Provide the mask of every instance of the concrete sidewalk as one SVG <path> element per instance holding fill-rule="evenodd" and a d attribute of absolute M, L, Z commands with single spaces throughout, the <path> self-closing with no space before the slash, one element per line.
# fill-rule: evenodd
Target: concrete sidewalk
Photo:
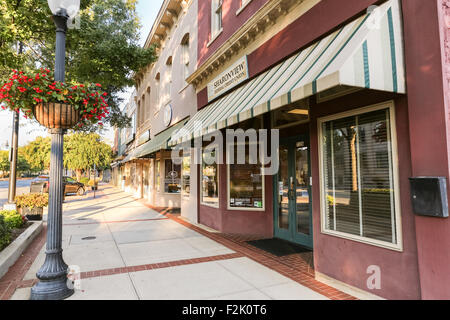
<path fill-rule="evenodd" d="M 68 197 L 64 205 L 63 240 L 64 258 L 67 264 L 79 267 L 82 273 L 81 288 L 70 299 L 78 300 L 97 299 L 150 299 L 154 300 L 189 299 L 291 299 L 326 299 L 328 298 L 235 251 L 147 207 L 127 194 L 108 186 L 103 186 L 96 199 L 92 199 L 92 193 L 84 197 Z M 45 247 L 44 246 L 22 280 L 31 284 L 38 269 L 43 264 Z M 29 299 L 30 287 L 17 289 L 10 299 Z"/>

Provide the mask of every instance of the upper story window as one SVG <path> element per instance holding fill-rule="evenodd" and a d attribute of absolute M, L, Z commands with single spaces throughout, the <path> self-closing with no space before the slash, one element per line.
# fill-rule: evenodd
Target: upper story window
<path fill-rule="evenodd" d="M 141 100 L 139 106 L 139 126 L 140 126 L 145 122 L 146 104 L 146 98 L 145 93 L 144 93 L 141 98 Z"/>
<path fill-rule="evenodd" d="M 143 120 L 142 113 L 144 100 L 145 98 L 146 97 L 142 96 L 141 101 L 140 99 L 137 103 L 137 125 L 138 127 L 142 124 Z"/>
<path fill-rule="evenodd" d="M 155 77 L 155 84 L 154 88 L 155 100 L 155 115 L 158 111 L 159 112 L 161 106 L 160 89 L 160 73 L 157 73 Z"/>
<path fill-rule="evenodd" d="M 145 108 L 145 115 L 146 121 L 149 117 L 150 115 L 151 106 L 150 101 L 151 103 L 151 89 L 149 85 L 147 88 L 146 96 L 147 96 Z"/>
<path fill-rule="evenodd" d="M 190 37 L 188 32 L 183 38 L 181 44 L 181 62 L 183 69 L 184 74 L 183 75 L 185 80 L 189 75 L 189 70 L 190 54 L 189 49 L 190 51 L 189 43 Z"/>
<path fill-rule="evenodd" d="M 172 77 L 172 56 L 171 56 L 167 59 L 166 64 L 166 70 L 165 89 L 165 98 L 164 103 L 170 101 L 171 97 Z"/>
<path fill-rule="evenodd" d="M 212 0 L 212 4 L 211 25 L 211 39 L 213 39 L 221 32 L 222 28 L 222 20 L 223 12 L 222 8 L 223 4 L 223 0 Z"/>

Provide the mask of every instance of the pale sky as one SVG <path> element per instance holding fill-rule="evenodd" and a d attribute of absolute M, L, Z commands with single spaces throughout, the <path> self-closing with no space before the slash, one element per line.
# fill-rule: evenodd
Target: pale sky
<path fill-rule="evenodd" d="M 141 33 L 141 45 L 145 44 L 144 43 L 162 4 L 163 0 L 138 0 L 137 8 L 139 17 L 140 17 L 142 26 Z M 33 121 L 27 120 L 21 116 L 20 119 L 19 142 L 19 146 L 23 146 L 32 141 L 39 136 L 46 136 L 47 134 L 46 129 Z M 0 150 L 6 150 L 5 146 L 7 141 L 9 145 L 11 145 L 12 123 L 13 116 L 11 112 L 0 110 Z M 104 137 L 106 142 L 112 144 L 114 141 L 114 133 L 112 129 L 105 130 Z M 133 90 L 131 88 L 128 93 L 124 94 L 126 101 Z"/>

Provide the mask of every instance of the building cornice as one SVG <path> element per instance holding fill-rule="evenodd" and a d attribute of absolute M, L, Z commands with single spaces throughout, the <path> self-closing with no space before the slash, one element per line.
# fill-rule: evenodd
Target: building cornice
<path fill-rule="evenodd" d="M 233 57 L 241 52 L 245 47 L 254 42 L 258 35 L 265 32 L 266 28 L 275 24 L 279 17 L 287 15 L 290 9 L 297 5 L 301 4 L 305 0 L 270 0 L 262 7 L 241 27 L 225 42 L 204 62 L 198 66 L 196 71 L 185 80 L 189 83 L 197 87 L 208 80 L 215 72 L 222 65 Z"/>

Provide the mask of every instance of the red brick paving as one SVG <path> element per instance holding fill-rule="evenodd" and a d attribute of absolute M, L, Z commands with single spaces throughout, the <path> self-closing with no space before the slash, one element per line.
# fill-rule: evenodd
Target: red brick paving
<path fill-rule="evenodd" d="M 18 288 L 28 287 L 32 287 L 36 282 L 36 280 L 32 280 L 22 281 L 24 277 L 30 268 L 42 248 L 45 244 L 46 238 L 46 224 L 43 229 L 40 233 L 28 247 L 19 258 L 16 262 L 0 280 L 0 300 L 9 300 Z"/>
<path fill-rule="evenodd" d="M 233 253 L 231 254 L 220 255 L 214 256 L 189 259 L 174 261 L 157 263 L 144 265 L 124 267 L 120 268 L 115 268 L 85 272 L 81 272 L 81 279 L 93 278 L 108 275 L 122 274 L 125 273 L 165 268 L 177 266 L 195 264 L 207 262 L 233 259 L 242 257 L 242 255 L 238 253 Z"/>

